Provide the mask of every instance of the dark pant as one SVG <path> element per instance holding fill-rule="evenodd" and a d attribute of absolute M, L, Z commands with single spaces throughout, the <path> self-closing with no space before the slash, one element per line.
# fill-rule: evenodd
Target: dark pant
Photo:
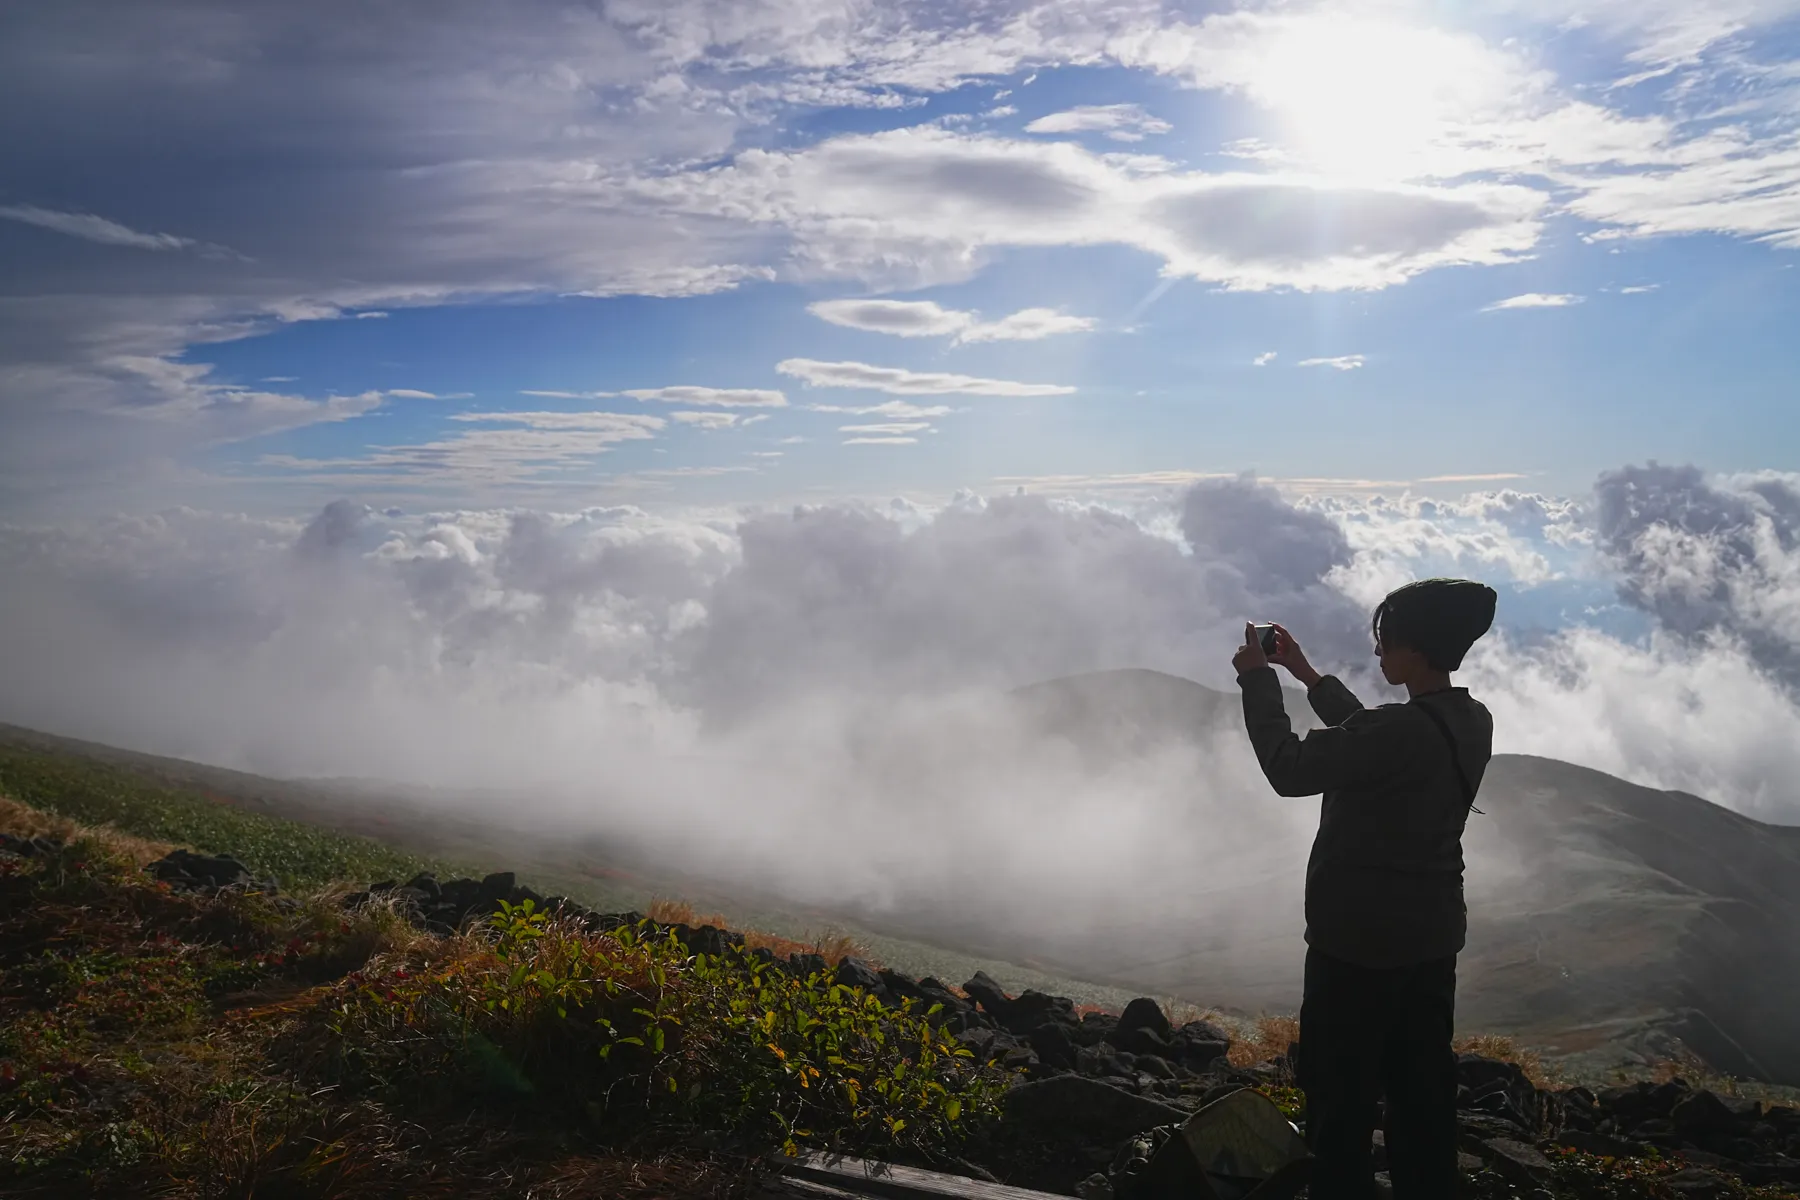
<path fill-rule="evenodd" d="M 1368 1200 L 1375 1195 L 1371 1150 L 1379 1099 L 1386 1096 L 1386 1145 L 1395 1200 L 1447 1200 L 1458 1192 L 1455 1055 L 1451 1048 L 1455 987 L 1455 956 L 1399 968 L 1376 969 L 1357 966 L 1310 949 L 1306 955 L 1298 1070 L 1306 1096 L 1307 1141 L 1314 1155 L 1310 1200 Z"/>

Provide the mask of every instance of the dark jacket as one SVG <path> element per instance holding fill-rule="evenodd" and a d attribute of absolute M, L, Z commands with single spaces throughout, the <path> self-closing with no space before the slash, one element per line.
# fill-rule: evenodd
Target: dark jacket
<path fill-rule="evenodd" d="M 1493 719 L 1462 687 L 1424 694 L 1410 701 L 1366 709 L 1338 678 L 1326 675 L 1309 691 L 1309 702 L 1327 727 L 1298 738 L 1292 731 L 1274 668 L 1252 670 L 1239 677 L 1247 731 L 1265 775 L 1280 796 L 1323 795 L 1320 825 L 1308 863 L 1306 883 L 1306 943 L 1327 954 L 1366 967 L 1402 966 L 1456 954 L 1463 946 L 1466 928 L 1461 837 L 1470 808 L 1453 766 L 1451 746 L 1421 707 L 1429 705 L 1447 724 L 1470 787 L 1478 788 L 1491 754 Z"/>

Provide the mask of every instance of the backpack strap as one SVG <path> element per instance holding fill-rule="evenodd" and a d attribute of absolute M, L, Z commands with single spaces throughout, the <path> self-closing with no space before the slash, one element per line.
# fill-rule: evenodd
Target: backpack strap
<path fill-rule="evenodd" d="M 1463 794 L 1470 811 L 1479 815 L 1486 815 L 1474 805 L 1475 789 L 1470 784 L 1460 760 L 1457 744 L 1453 735 L 1443 717 L 1432 709 L 1430 705 L 1414 703 L 1414 706 L 1424 713 L 1437 728 L 1444 738 L 1449 750 L 1452 763 Z"/>

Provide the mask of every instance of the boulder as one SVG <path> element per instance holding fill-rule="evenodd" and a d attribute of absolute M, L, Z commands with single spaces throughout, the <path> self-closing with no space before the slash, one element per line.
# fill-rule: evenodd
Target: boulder
<path fill-rule="evenodd" d="M 1062 997 L 1055 997 L 1036 990 L 1028 990 L 1004 1004 L 1004 1011 L 995 1012 L 996 1019 L 1011 1032 L 1025 1034 L 1047 1022 L 1056 1022 L 1072 1026 L 1078 1025 L 1072 1000 Z"/>
<path fill-rule="evenodd" d="M 1515 1139 L 1497 1138 L 1484 1142 L 1488 1161 L 1499 1174 L 1521 1187 L 1536 1187 L 1551 1178 L 1552 1169 L 1548 1159 L 1532 1145 Z"/>
<path fill-rule="evenodd" d="M 879 973 L 864 960 L 851 956 L 845 956 L 839 962 L 832 979 L 836 984 L 859 989 L 882 996 L 887 994 Z"/>
<path fill-rule="evenodd" d="M 1090 1012 L 1082 1015 L 1078 1025 L 1071 1033 L 1071 1037 L 1081 1046 L 1093 1046 L 1109 1039 L 1118 1027 L 1118 1019 L 1116 1015 L 1103 1012 Z"/>
<path fill-rule="evenodd" d="M 1734 1106 L 1713 1092 L 1701 1089 L 1681 1097 L 1671 1109 L 1670 1118 L 1678 1135 L 1689 1138 L 1732 1133 L 1754 1122 L 1757 1114 L 1753 1105 L 1747 1109 L 1741 1104 Z"/>
<path fill-rule="evenodd" d="M 1091 1078 L 1070 1073 L 1016 1086 L 1005 1097 L 1005 1121 L 1035 1128 L 1050 1136 L 1111 1145 L 1156 1126 L 1179 1123 L 1188 1117 L 1183 1110 L 1156 1100 L 1134 1095 Z"/>
<path fill-rule="evenodd" d="M 1149 998 L 1139 997 L 1129 1002 L 1118 1021 L 1117 1034 L 1122 1035 L 1133 1029 L 1146 1028 L 1152 1030 L 1165 1045 L 1172 1035 L 1172 1027 L 1166 1015 L 1158 1004 Z"/>
<path fill-rule="evenodd" d="M 227 856 L 208 856 L 177 848 L 164 857 L 150 864 L 146 869 L 153 877 L 181 887 L 200 890 L 213 890 L 234 886 L 252 886 L 255 882 L 244 864 Z"/>
<path fill-rule="evenodd" d="M 1143 1026 L 1128 1028 L 1121 1027 L 1112 1037 L 1112 1042 L 1122 1050 L 1134 1054 L 1151 1054 L 1165 1059 L 1177 1056 L 1175 1048 L 1152 1028 Z"/>
<path fill-rule="evenodd" d="M 1046 1021 L 1029 1032 L 1027 1040 L 1043 1065 L 1059 1070 L 1074 1070 L 1077 1064 L 1077 1049 L 1069 1037 L 1066 1024 L 1054 1021 Z"/>
<path fill-rule="evenodd" d="M 1649 1151 L 1650 1147 L 1643 1143 L 1594 1132 L 1574 1130 L 1565 1130 L 1553 1139 L 1557 1144 L 1586 1153 L 1602 1157 L 1625 1158 L 1641 1156 Z"/>
<path fill-rule="evenodd" d="M 1003 988 L 983 971 L 978 970 L 972 978 L 964 984 L 962 990 L 986 1012 L 997 1019 L 1001 1019 L 1011 1002 Z"/>
<path fill-rule="evenodd" d="M 1703 1168 L 1690 1167 L 1664 1177 L 1660 1182 L 1676 1197 L 1700 1199 L 1704 1198 L 1721 1197 L 1729 1194 L 1727 1184 L 1722 1177 Z"/>

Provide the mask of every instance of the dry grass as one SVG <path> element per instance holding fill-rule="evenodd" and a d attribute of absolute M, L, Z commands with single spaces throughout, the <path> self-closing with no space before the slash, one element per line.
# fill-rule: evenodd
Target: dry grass
<path fill-rule="evenodd" d="M 23 838 L 46 836 L 66 842 L 85 841 L 97 844 L 141 867 L 161 858 L 177 847 L 172 844 L 140 838 L 108 826 L 90 826 L 33 808 L 5 796 L 0 796 L 0 832 Z"/>
<path fill-rule="evenodd" d="M 1455 1040 L 1452 1045 L 1456 1052 L 1474 1054 L 1485 1058 L 1509 1062 L 1519 1067 L 1534 1086 L 1545 1089 L 1557 1087 L 1561 1082 L 1546 1066 L 1537 1052 L 1518 1046 L 1512 1037 L 1499 1035 L 1472 1035 Z"/>
<path fill-rule="evenodd" d="M 855 957 L 879 967 L 880 963 L 873 959 L 867 947 L 850 935 L 828 930 L 806 941 L 754 929 L 736 929 L 722 913 L 699 914 L 689 902 L 668 898 L 656 898 L 649 906 L 646 916 L 663 925 L 683 924 L 696 928 L 708 925 L 740 933 L 744 938 L 745 950 L 767 949 L 779 959 L 795 954 L 819 954 L 834 968 L 845 957 Z"/>
<path fill-rule="evenodd" d="M 1232 1066 L 1242 1068 L 1283 1056 L 1299 1037 L 1299 1020 L 1294 1016 L 1264 1014 L 1255 1020 L 1252 1033 L 1247 1036 L 1235 1036 L 1229 1046 L 1227 1058 Z"/>

